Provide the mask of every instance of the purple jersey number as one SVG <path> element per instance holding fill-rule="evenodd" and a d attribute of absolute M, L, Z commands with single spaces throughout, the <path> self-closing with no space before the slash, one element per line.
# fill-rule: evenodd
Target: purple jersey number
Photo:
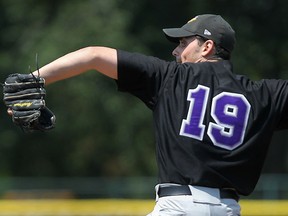
<path fill-rule="evenodd" d="M 207 133 L 214 145 L 228 150 L 232 150 L 240 146 L 243 142 L 251 106 L 246 98 L 241 94 L 223 92 L 213 98 L 211 108 L 211 115 L 215 122 L 209 122 Z M 183 119 L 180 132 L 180 135 L 192 138 L 199 140 L 203 140 L 204 133 L 206 127 L 203 123 L 205 113 L 210 89 L 199 84 L 196 89 L 190 89 L 188 93 L 187 100 L 190 101 L 190 106 L 188 112 L 187 118 Z"/>

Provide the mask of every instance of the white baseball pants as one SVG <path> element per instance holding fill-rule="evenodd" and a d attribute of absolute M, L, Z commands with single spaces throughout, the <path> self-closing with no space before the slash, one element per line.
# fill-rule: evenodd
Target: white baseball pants
<path fill-rule="evenodd" d="M 155 188 L 156 190 L 156 203 L 153 211 L 146 216 L 240 216 L 240 206 L 236 200 L 232 199 L 221 199 L 219 195 L 218 189 L 212 188 L 192 186 L 189 186 L 191 191 L 192 195 L 167 196 L 159 198 L 157 194 L 159 186 L 158 184 Z"/>

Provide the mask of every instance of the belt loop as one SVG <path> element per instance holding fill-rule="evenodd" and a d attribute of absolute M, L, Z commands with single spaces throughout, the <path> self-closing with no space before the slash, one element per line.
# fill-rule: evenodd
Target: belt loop
<path fill-rule="evenodd" d="M 158 193 L 160 185 L 158 183 L 155 187 L 156 197 L 156 203 L 158 201 L 159 197 Z"/>

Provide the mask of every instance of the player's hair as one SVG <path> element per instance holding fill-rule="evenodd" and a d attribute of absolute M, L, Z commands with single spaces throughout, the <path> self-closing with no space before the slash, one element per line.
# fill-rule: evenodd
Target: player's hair
<path fill-rule="evenodd" d="M 219 58 L 225 60 L 230 60 L 231 56 L 231 53 L 225 49 L 220 46 L 216 44 L 215 45 L 215 54 L 212 56 L 215 58 Z M 199 45 L 200 46 L 208 40 L 208 39 L 205 38 L 197 35 L 196 37 Z"/>

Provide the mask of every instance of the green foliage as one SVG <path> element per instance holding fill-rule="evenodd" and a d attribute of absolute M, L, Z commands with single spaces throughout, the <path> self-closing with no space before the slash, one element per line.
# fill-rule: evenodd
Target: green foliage
<path fill-rule="evenodd" d="M 78 175 L 84 176 L 117 175 L 139 175 L 143 173 L 147 175 L 155 175 L 154 147 L 152 134 L 150 112 L 137 100 L 126 95 L 117 93 L 116 84 L 112 81 L 92 71 L 80 77 L 49 86 L 47 102 L 57 117 L 57 125 L 55 130 L 49 133 L 23 134 L 21 130 L 14 127 L 7 117 L 6 122 L 1 134 L 4 142 L 10 144 L 3 146 L 3 151 L 9 154 L 2 156 L 3 165 L 0 169 L 3 175 L 61 176 Z M 136 38 L 128 39 L 128 25 L 133 20 L 131 12 L 118 9 L 119 3 L 113 0 L 75 1 L 32 1 L 4 2 L 5 13 L 3 14 L 5 22 L 3 28 L 7 33 L 4 39 L 10 43 L 12 48 L 9 52 L 2 47 L 0 52 L 9 62 L 2 62 L 1 66 L 4 77 L 11 72 L 11 65 L 14 72 L 27 72 L 30 64 L 33 70 L 36 69 L 35 56 L 38 52 L 40 66 L 68 52 L 90 45 L 103 45 L 117 47 L 136 46 L 141 50 L 143 46 Z"/>
<path fill-rule="evenodd" d="M 170 0 L 143 0 L 139 1 L 125 0 L 11 0 L 1 0 L 0 5 L 0 68 L 2 72 L 0 76 L 2 80 L 9 74 L 14 72 L 27 73 L 30 65 L 32 70 L 36 69 L 35 56 L 38 52 L 40 67 L 45 64 L 67 53 L 86 46 L 100 45 L 140 52 L 172 60 L 171 52 L 174 46 L 165 40 L 161 28 L 180 26 L 194 16 L 203 13 L 219 13 L 228 20 L 237 32 L 237 46 L 232 60 L 238 73 L 248 75 L 255 79 L 264 77 L 287 78 L 287 68 L 286 63 L 288 59 L 287 48 L 287 16 L 286 10 L 288 2 L 283 0 L 273 1 L 254 0 L 252 4 L 249 0 L 234 2 L 227 0 L 205 0 L 201 1 L 187 0 L 174 1 Z M 83 75 L 48 86 L 47 104 L 55 113 L 57 117 L 56 129 L 48 133 L 25 134 L 11 123 L 11 119 L 6 115 L 4 105 L 0 111 L 2 126 L 0 132 L 0 175 L 25 176 L 107 176 L 156 175 L 153 128 L 151 118 L 151 113 L 140 101 L 129 95 L 118 92 L 115 82 L 93 71 Z M 285 162 L 281 161 L 281 171 L 288 169 Z M 284 159 L 285 149 L 282 144 L 282 153 Z"/>

